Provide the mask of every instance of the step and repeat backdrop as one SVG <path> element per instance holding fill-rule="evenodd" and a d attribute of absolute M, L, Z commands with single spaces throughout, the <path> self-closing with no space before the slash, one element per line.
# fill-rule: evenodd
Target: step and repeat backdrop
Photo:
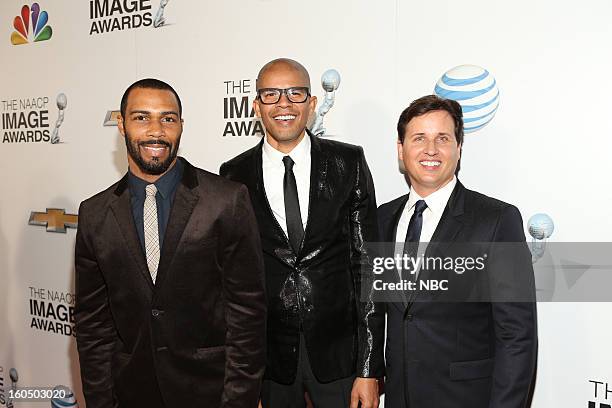
<path fill-rule="evenodd" d="M 65 399 L 52 401 L 52 406 L 83 406 L 74 330 L 74 246 L 79 202 L 117 181 L 127 170 L 125 145 L 114 122 L 123 90 L 138 78 L 155 77 L 173 84 L 183 101 L 185 125 L 180 154 L 199 166 L 216 173 L 221 163 L 256 144 L 265 131 L 251 109 L 257 72 L 266 61 L 285 56 L 302 62 L 312 75 L 313 93 L 322 101 L 333 96 L 336 102 L 324 118 L 325 137 L 362 145 L 373 173 L 379 205 L 408 191 L 398 167 L 395 129 L 399 113 L 416 97 L 433 93 L 459 100 L 464 107 L 466 133 L 460 177 L 465 186 L 514 204 L 522 211 L 527 239 L 536 243 L 611 241 L 612 164 L 611 73 L 612 4 L 607 0 L 490 2 L 485 0 L 380 1 L 326 0 L 296 1 L 272 0 L 183 1 L 177 0 L 3 0 L 0 4 L 0 192 L 0 406 L 13 406 L 6 391 L 12 387 L 59 387 L 68 391 Z M 538 369 L 532 407 L 609 407 L 612 403 L 612 357 L 610 353 L 612 304 L 591 302 L 588 296 L 573 302 L 542 301 L 538 306 L 539 344 Z M 540 291 L 582 284 L 579 279 L 538 282 Z M 340 75 L 323 88 L 320 77 L 331 68 Z M 14 406 L 43 406 L 37 403 L 18 403 Z"/>

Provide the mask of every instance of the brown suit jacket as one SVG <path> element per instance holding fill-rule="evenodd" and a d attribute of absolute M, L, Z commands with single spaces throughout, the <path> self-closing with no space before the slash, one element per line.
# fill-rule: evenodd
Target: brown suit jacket
<path fill-rule="evenodd" d="M 183 178 L 177 189 L 166 230 L 155 286 L 152 281 L 137 234 L 131 210 L 127 174 L 117 184 L 81 203 L 75 253 L 77 300 L 75 310 L 77 341 L 83 386 L 88 408 L 117 406 L 124 407 L 256 407 L 265 363 L 265 304 L 262 254 L 258 230 L 246 187 L 196 168 L 180 157 L 184 164 Z"/>

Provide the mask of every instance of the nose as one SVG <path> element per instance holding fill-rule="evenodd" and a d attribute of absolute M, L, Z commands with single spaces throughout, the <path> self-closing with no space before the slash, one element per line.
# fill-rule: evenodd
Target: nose
<path fill-rule="evenodd" d="M 282 91 L 279 100 L 277 104 L 278 105 L 282 107 L 287 107 L 291 105 L 292 103 L 288 98 L 285 90 L 283 93 Z"/>
<path fill-rule="evenodd" d="M 425 148 L 424 150 L 425 154 L 432 156 L 436 155 L 438 152 L 437 145 L 434 139 L 428 139 L 426 143 Z"/>
<path fill-rule="evenodd" d="M 153 137 L 160 137 L 164 135 L 164 131 L 163 126 L 160 120 L 151 120 L 150 123 L 148 131 L 148 136 Z"/>

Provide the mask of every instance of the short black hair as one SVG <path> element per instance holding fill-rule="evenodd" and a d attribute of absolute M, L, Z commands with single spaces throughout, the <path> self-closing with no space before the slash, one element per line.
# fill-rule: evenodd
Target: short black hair
<path fill-rule="evenodd" d="M 462 109 L 460 104 L 454 100 L 442 98 L 436 95 L 427 95 L 413 101 L 400 115 L 397 125 L 398 138 L 399 142 L 403 144 L 407 125 L 414 117 L 420 116 L 432 111 L 446 111 L 450 115 L 454 122 L 454 135 L 457 143 L 462 150 L 464 138 L 464 127 Z M 459 159 L 455 173 L 458 174 L 460 169 L 460 161 Z"/>
<path fill-rule="evenodd" d="M 179 117 L 182 117 L 182 106 L 180 98 L 177 93 L 172 86 L 165 82 L 157 79 L 151 78 L 145 78 L 135 82 L 127 88 L 122 97 L 121 102 L 120 108 L 121 116 L 125 118 L 128 99 L 130 92 L 134 89 L 138 88 L 166 90 L 172 92 L 176 98 L 178 103 L 179 113 Z"/>

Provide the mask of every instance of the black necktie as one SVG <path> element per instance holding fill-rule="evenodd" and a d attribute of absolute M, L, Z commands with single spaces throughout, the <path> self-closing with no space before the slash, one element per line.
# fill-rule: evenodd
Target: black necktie
<path fill-rule="evenodd" d="M 286 220 L 288 235 L 289 240 L 295 252 L 298 253 L 303 238 L 304 232 L 301 216 L 298 195 L 296 180 L 293 171 L 294 162 L 290 156 L 283 156 L 283 162 L 285 166 L 285 171 L 283 183 Z"/>
<path fill-rule="evenodd" d="M 423 213 L 427 206 L 426 202 L 423 200 L 419 200 L 415 203 L 414 212 L 410 220 L 404 244 L 404 248 L 403 252 L 410 257 L 416 257 L 422 228 Z M 416 278 L 415 274 L 411 274 L 412 279 Z"/>

